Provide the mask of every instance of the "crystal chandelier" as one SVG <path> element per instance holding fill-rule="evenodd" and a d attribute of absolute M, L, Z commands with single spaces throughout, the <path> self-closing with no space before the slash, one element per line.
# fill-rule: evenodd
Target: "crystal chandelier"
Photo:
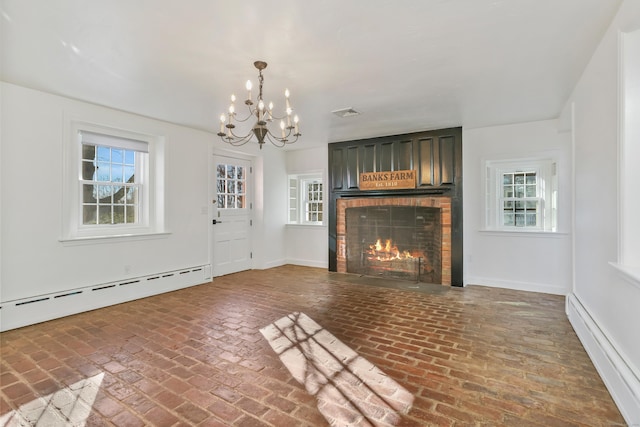
<path fill-rule="evenodd" d="M 298 124 L 299 120 L 297 115 L 293 116 L 289 98 L 289 89 L 285 90 L 286 109 L 284 116 L 278 117 L 273 114 L 274 103 L 270 102 L 266 107 L 263 98 L 263 79 L 262 71 L 267 67 L 267 63 L 263 61 L 257 61 L 253 64 L 259 71 L 259 90 L 255 105 L 251 98 L 252 83 L 249 79 L 246 84 L 247 98 L 244 103 L 248 108 L 248 115 L 244 118 L 238 118 L 235 109 L 235 95 L 231 94 L 231 104 L 228 110 L 228 115 L 222 114 L 220 118 L 220 130 L 218 134 L 223 141 L 234 146 L 240 146 L 246 144 L 255 134 L 261 150 L 266 139 L 278 148 L 296 142 L 300 134 Z M 256 121 L 251 130 L 243 136 L 236 134 L 234 122 L 245 122 L 253 117 Z M 275 120 L 279 120 L 280 136 L 270 130 L 268 126 Z"/>

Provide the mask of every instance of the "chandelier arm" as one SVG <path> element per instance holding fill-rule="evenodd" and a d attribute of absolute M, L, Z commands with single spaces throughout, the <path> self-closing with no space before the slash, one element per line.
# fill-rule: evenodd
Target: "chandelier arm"
<path fill-rule="evenodd" d="M 269 132 L 266 137 L 267 140 L 273 145 L 280 148 L 284 147 L 286 145 L 287 141 L 286 139 L 279 138 L 272 136 Z"/>
<path fill-rule="evenodd" d="M 281 148 L 285 146 L 286 145 L 295 143 L 298 139 L 299 134 L 293 134 L 294 138 L 295 139 L 291 140 L 288 139 L 291 134 L 291 132 L 288 133 L 285 138 L 277 137 L 270 132 L 268 132 L 266 136 L 266 140 L 267 139 L 275 146 Z"/>
<path fill-rule="evenodd" d="M 288 140 L 292 133 L 293 128 L 291 127 L 285 127 L 286 132 L 285 132 L 284 136 L 278 136 L 271 131 L 271 130 L 267 128 L 267 136 L 275 140 L 279 141 Z"/>
<path fill-rule="evenodd" d="M 282 116 L 277 116 L 273 114 L 270 115 L 272 120 L 283 120 L 287 119 L 288 115 L 286 113 Z"/>
<path fill-rule="evenodd" d="M 225 142 L 231 145 L 236 146 L 240 146 L 245 144 L 250 141 L 253 134 L 251 133 L 244 136 L 238 136 L 231 130 L 230 132 L 224 135 L 220 135 L 221 139 Z"/>
<path fill-rule="evenodd" d="M 241 140 L 247 138 L 247 135 L 242 136 L 238 135 L 236 135 L 233 129 L 233 127 L 227 134 L 226 139 Z"/>
<path fill-rule="evenodd" d="M 241 146 L 249 142 L 249 140 L 231 140 L 223 138 L 223 141 L 228 144 L 234 146 Z"/>
<path fill-rule="evenodd" d="M 237 118 L 236 114 L 233 115 L 235 121 L 238 122 L 245 122 L 251 118 L 256 116 L 256 109 L 252 109 L 252 107 L 248 105 L 249 113 L 244 119 Z"/>

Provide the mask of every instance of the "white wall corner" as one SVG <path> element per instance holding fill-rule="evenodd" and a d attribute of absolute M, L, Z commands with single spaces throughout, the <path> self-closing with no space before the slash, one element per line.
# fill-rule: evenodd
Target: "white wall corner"
<path fill-rule="evenodd" d="M 285 264 L 289 264 L 293 265 L 311 267 L 319 268 L 328 269 L 328 262 L 324 260 L 303 259 L 299 258 L 288 258 L 285 260 Z"/>
<path fill-rule="evenodd" d="M 556 295 L 566 295 L 568 292 L 568 287 L 547 283 L 528 282 L 511 280 L 507 280 L 496 278 L 479 277 L 479 276 L 470 275 L 465 277 L 464 286 L 471 286 L 475 285 L 510 289 L 523 291 L 544 293 Z"/>
<path fill-rule="evenodd" d="M 278 258 L 280 259 L 268 260 L 266 261 L 257 266 L 254 266 L 254 268 L 260 270 L 264 270 L 283 266 L 287 264 L 287 260 L 284 258 Z"/>
<path fill-rule="evenodd" d="M 574 293 L 570 293 L 566 300 L 566 310 L 569 321 L 596 368 L 622 415 L 629 426 L 640 426 L 640 379 L 634 372 L 631 366 L 618 350 L 614 341 L 600 328 L 597 319 L 593 318 Z"/>

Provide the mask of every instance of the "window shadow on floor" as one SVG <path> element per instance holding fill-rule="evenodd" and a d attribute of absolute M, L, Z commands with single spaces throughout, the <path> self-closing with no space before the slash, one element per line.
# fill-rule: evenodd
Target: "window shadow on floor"
<path fill-rule="evenodd" d="M 319 411 L 331 425 L 359 425 L 392 426 L 399 424 L 402 414 L 407 414 L 413 403 L 414 398 L 412 394 L 378 368 L 344 344 L 329 332 L 303 313 L 294 312 L 259 330 L 295 379 L 304 386 L 307 392 L 316 397 Z"/>

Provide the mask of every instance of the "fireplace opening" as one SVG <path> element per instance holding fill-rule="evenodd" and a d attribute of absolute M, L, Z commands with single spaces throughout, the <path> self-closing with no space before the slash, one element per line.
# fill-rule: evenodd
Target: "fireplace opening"
<path fill-rule="evenodd" d="M 376 276 L 432 283 L 442 283 L 442 236 L 441 209 L 435 207 L 382 205 L 384 206 L 372 206 L 350 207 L 345 209 L 346 247 L 346 272 L 372 276 Z"/>

